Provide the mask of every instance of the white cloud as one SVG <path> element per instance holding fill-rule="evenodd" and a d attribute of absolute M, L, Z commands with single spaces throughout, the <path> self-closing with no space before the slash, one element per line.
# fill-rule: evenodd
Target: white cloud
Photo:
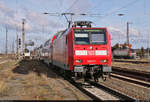
<path fill-rule="evenodd" d="M 90 4 L 88 0 L 67 0 L 70 8 L 68 8 L 69 13 L 70 11 L 76 13 L 83 13 L 88 12 L 89 8 L 92 6 L 91 2 Z"/>
<path fill-rule="evenodd" d="M 49 32 L 54 29 L 64 27 L 60 24 L 58 24 L 56 20 L 48 19 L 45 15 L 32 10 L 30 10 L 26 8 L 20 8 L 16 13 L 14 9 L 9 9 L 11 8 L 6 7 L 2 1 L 3 0 L 0 0 L 0 12 L 1 16 L 0 17 L 0 21 L 1 25 L 6 26 L 10 29 L 15 30 L 16 28 L 17 27 L 20 31 L 22 26 L 21 22 L 22 24 L 22 19 L 25 18 L 26 20 L 25 26 L 25 30 L 28 32 L 41 32 L 42 30 L 42 26 L 47 26 L 50 28 L 46 30 L 48 31 L 46 32 Z"/>
<path fill-rule="evenodd" d="M 106 27 L 108 28 L 108 32 L 110 33 L 111 37 L 111 39 L 116 40 L 120 40 L 122 37 L 123 41 L 126 35 L 125 34 L 125 33 L 121 28 L 113 26 L 108 26 L 110 27 Z"/>
<path fill-rule="evenodd" d="M 113 45 L 117 43 L 125 43 L 126 41 L 126 29 L 124 29 L 124 30 L 119 27 L 115 26 L 109 26 L 108 29 L 109 33 L 111 34 L 112 44 Z M 138 30 L 134 29 L 135 28 L 130 28 L 129 33 L 130 39 L 130 41 L 132 37 L 138 37 L 139 35 Z"/>
<path fill-rule="evenodd" d="M 4 16 L 14 17 L 14 11 L 6 7 L 4 3 L 3 4 L 2 0 L 0 0 L 0 11 L 4 13 L 6 15 Z"/>
<path fill-rule="evenodd" d="M 121 36 L 126 36 L 126 29 L 124 30 L 118 27 L 113 26 L 109 26 L 108 29 L 111 35 L 114 36 L 118 36 L 116 35 Z M 130 35 L 133 36 L 139 36 L 139 31 L 137 29 L 131 28 L 129 30 Z"/>
<path fill-rule="evenodd" d="M 138 30 L 133 28 L 130 28 L 129 33 L 134 36 L 139 36 L 139 34 L 140 34 Z"/>
<path fill-rule="evenodd" d="M 117 35 L 115 34 L 123 35 L 124 34 L 122 29 L 121 31 L 121 29 L 116 27 L 111 26 L 109 27 L 108 28 L 110 33 L 114 34 Z"/>

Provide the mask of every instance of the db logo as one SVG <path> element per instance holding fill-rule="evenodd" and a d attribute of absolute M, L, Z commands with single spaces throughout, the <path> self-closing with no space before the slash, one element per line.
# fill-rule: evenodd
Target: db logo
<path fill-rule="evenodd" d="M 95 55 L 95 51 L 88 51 L 88 55 Z"/>

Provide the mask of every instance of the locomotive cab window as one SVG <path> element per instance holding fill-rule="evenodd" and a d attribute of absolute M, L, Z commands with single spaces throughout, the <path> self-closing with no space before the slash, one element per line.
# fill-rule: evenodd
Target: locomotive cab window
<path fill-rule="evenodd" d="M 91 33 L 91 40 L 92 44 L 102 44 L 106 43 L 106 34 L 102 33 L 97 32 L 99 33 L 97 33 L 93 32 L 95 33 Z"/>
<path fill-rule="evenodd" d="M 106 44 L 106 33 L 104 29 L 85 29 L 79 30 L 81 29 L 75 29 L 74 32 L 74 38 L 75 44 Z"/>
<path fill-rule="evenodd" d="M 75 33 L 75 44 L 89 44 L 90 40 L 89 42 L 89 34 L 87 33 Z"/>

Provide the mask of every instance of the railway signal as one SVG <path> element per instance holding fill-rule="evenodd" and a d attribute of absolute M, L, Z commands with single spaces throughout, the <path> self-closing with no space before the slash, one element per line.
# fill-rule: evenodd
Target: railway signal
<path fill-rule="evenodd" d="M 19 42 L 18 33 L 18 29 L 16 27 L 16 54 L 18 60 L 19 58 Z M 21 41 L 20 42 L 21 44 Z"/>
<path fill-rule="evenodd" d="M 21 39 L 19 37 L 19 45 L 21 45 Z"/>
<path fill-rule="evenodd" d="M 23 59 L 25 56 L 25 34 L 24 29 L 25 19 L 23 19 L 22 22 L 22 53 L 23 51 L 22 55 L 23 53 Z"/>

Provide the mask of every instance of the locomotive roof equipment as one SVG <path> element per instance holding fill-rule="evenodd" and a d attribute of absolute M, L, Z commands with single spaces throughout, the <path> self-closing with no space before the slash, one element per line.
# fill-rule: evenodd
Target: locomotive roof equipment
<path fill-rule="evenodd" d="M 91 28 L 92 26 L 90 25 L 94 22 L 88 21 L 75 21 L 73 25 L 71 26 L 74 27 L 80 26 L 82 28 L 83 26 L 87 26 L 85 27 L 89 28 L 87 27 Z"/>

